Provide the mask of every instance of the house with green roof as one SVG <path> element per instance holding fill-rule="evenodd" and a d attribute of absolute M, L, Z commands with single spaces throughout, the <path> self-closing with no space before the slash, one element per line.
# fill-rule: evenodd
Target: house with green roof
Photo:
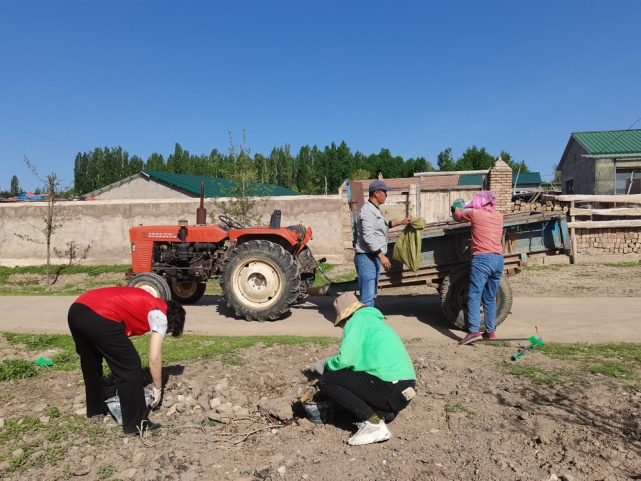
<path fill-rule="evenodd" d="M 85 196 L 102 200 L 139 199 L 176 199 L 199 198 L 201 191 L 201 182 L 204 182 L 204 194 L 206 198 L 229 196 L 233 188 L 233 182 L 227 179 L 202 176 L 141 170 L 139 173 L 89 193 Z M 274 184 L 248 183 L 250 190 L 260 196 L 270 197 L 287 196 L 299 196 L 299 193 Z"/>
<path fill-rule="evenodd" d="M 573 132 L 569 140 L 557 169 L 562 172 L 562 194 L 605 195 L 637 194 L 641 193 L 641 129 L 633 130 L 583 132 Z"/>

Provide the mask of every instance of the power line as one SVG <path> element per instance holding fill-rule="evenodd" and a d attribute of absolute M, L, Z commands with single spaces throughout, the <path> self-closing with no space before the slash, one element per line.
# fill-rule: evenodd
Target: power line
<path fill-rule="evenodd" d="M 605 150 L 622 136 L 623 136 L 625 132 L 629 131 L 634 125 L 640 121 L 641 121 L 641 118 L 639 118 L 629 127 L 618 136 L 615 138 L 607 145 L 602 149 L 601 148 L 601 152 L 604 152 Z"/>
<path fill-rule="evenodd" d="M 88 150 L 70 144 L 53 139 L 37 133 L 32 132 L 28 130 L 8 123 L 1 120 L 0 119 L 0 123 L 1 123 L 26 132 L 46 139 L 52 141 L 81 150 Z"/>

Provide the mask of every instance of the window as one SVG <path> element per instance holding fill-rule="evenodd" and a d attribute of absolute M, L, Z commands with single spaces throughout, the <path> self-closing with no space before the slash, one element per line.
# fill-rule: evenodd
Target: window
<path fill-rule="evenodd" d="M 566 191 L 565 193 L 566 195 L 570 195 L 574 194 L 573 181 L 574 180 L 569 180 L 567 181 L 566 182 Z"/>
<path fill-rule="evenodd" d="M 616 195 L 637 194 L 641 194 L 641 169 L 617 169 L 616 174 Z"/>

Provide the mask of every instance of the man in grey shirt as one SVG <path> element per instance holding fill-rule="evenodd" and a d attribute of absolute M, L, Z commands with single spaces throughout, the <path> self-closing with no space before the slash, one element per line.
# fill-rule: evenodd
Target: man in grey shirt
<path fill-rule="evenodd" d="M 381 265 L 386 269 L 391 268 L 390 260 L 386 257 L 389 228 L 409 224 L 413 219 L 408 217 L 400 221 L 386 221 L 379 207 L 387 198 L 387 191 L 393 189 L 380 180 L 376 180 L 369 185 L 369 200 L 362 206 L 356 221 L 356 227 L 357 237 L 354 244 L 355 256 L 354 260 L 358 277 L 360 296 L 360 302 L 370 307 L 374 307 L 374 300 L 378 294 L 378 282 Z"/>

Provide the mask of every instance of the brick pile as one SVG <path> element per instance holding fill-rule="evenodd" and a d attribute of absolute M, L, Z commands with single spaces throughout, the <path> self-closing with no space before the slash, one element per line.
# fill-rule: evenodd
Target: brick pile
<path fill-rule="evenodd" d="M 489 190 L 493 191 L 497 194 L 496 201 L 496 210 L 503 212 L 511 212 L 514 205 L 511 201 L 512 175 L 512 170 L 500 157 L 491 168 L 488 175 L 489 185 Z"/>
<path fill-rule="evenodd" d="M 516 212 L 524 211 L 541 212 L 551 212 L 562 213 L 567 214 L 568 210 L 568 205 L 563 205 L 568 203 L 562 203 L 550 201 L 546 201 L 542 203 L 537 202 L 535 203 L 528 203 L 524 201 L 517 200 L 514 203 L 513 211 Z"/>
<path fill-rule="evenodd" d="M 588 255 L 606 255 L 636 253 L 641 253 L 641 228 L 635 227 L 630 228 L 590 229 L 576 229 L 577 241 L 577 253 Z"/>

